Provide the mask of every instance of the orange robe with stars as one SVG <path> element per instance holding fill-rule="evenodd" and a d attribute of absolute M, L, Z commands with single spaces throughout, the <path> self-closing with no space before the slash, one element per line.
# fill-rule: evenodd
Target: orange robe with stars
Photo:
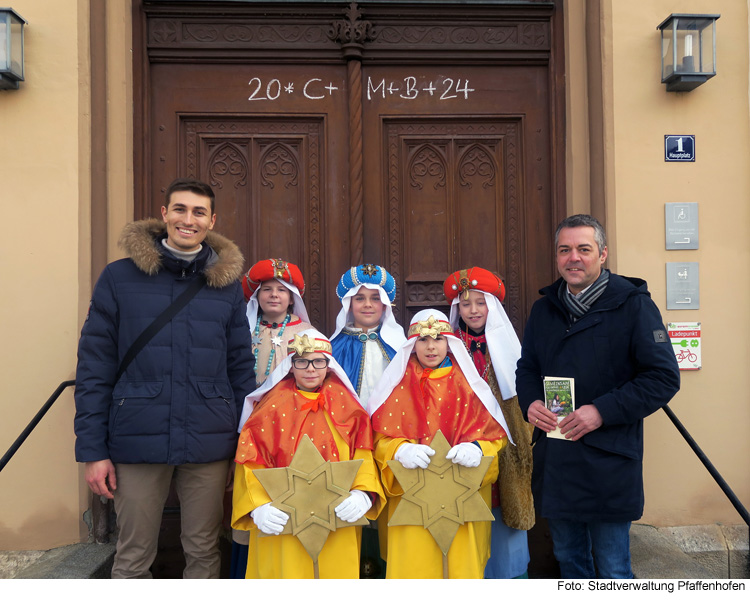
<path fill-rule="evenodd" d="M 372 434 L 368 416 L 357 400 L 333 373 L 329 372 L 319 393 L 297 391 L 293 377 L 286 378 L 269 391 L 256 406 L 241 431 L 237 452 L 233 499 L 232 527 L 250 531 L 249 550 L 246 578 L 310 578 L 314 576 L 313 562 L 300 542 L 292 535 L 259 537 L 259 532 L 250 515 L 251 510 L 272 501 L 252 471 L 257 469 L 289 466 L 301 437 L 308 435 L 326 461 L 363 460 L 351 489 L 378 494 L 366 518 L 375 519 L 385 503 L 385 497 L 372 454 Z M 359 578 L 361 527 L 345 527 L 330 534 L 318 558 L 320 578 Z"/>
<path fill-rule="evenodd" d="M 392 516 L 404 491 L 387 465 L 403 442 L 429 444 L 439 428 L 452 446 L 464 442 L 478 442 L 484 456 L 493 456 L 493 461 L 481 483 L 480 494 L 490 508 L 491 486 L 498 476 L 497 455 L 507 443 L 507 436 L 502 427 L 490 414 L 472 390 L 467 380 L 457 365 L 433 370 L 424 370 L 412 353 L 403 378 L 391 394 L 372 416 L 373 429 L 375 433 L 375 459 L 381 471 L 381 476 L 388 500 L 388 520 Z M 443 578 L 442 553 L 429 532 L 420 526 L 388 526 L 387 531 L 387 578 Z M 483 578 L 484 570 L 490 551 L 490 522 L 467 522 L 459 528 L 448 553 L 448 572 L 450 578 Z"/>

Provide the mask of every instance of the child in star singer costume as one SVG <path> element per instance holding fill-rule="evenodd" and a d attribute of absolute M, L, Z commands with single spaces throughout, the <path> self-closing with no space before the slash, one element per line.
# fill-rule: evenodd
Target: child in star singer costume
<path fill-rule="evenodd" d="M 527 577 L 529 558 L 527 532 L 535 523 L 534 503 L 530 485 L 532 468 L 531 437 L 532 428 L 524 419 L 517 400 L 515 386 L 515 368 L 522 349 L 513 327 L 501 303 L 505 296 L 505 286 L 498 276 L 482 268 L 474 267 L 453 273 L 443 282 L 446 299 L 451 305 L 450 322 L 459 339 L 469 353 L 479 374 L 489 385 L 502 410 L 515 443 L 507 446 L 498 456 L 499 468 L 498 482 L 492 485 L 492 512 L 495 518 L 492 524 L 491 555 L 485 570 L 485 578 L 502 578 Z"/>
<path fill-rule="evenodd" d="M 305 285 L 303 276 L 297 265 L 280 259 L 265 259 L 254 264 L 243 277 L 241 281 L 247 305 L 247 316 L 252 333 L 255 367 L 256 385 L 260 386 L 277 365 L 286 355 L 286 345 L 298 332 L 312 328 L 303 300 Z M 249 536 L 247 532 L 232 529 L 232 551 L 230 573 L 231 579 L 245 579 Z"/>
<path fill-rule="evenodd" d="M 247 316 L 253 337 L 256 379 L 257 387 L 262 384 L 281 359 L 286 356 L 286 345 L 298 332 L 312 328 L 303 300 L 305 285 L 302 273 L 295 264 L 279 259 L 268 259 L 257 262 L 242 278 L 243 291 L 247 300 Z"/>
<path fill-rule="evenodd" d="M 446 316 L 435 309 L 426 309 L 415 315 L 409 328 L 407 342 L 400 348 L 369 400 L 368 407 L 375 433 L 375 457 L 388 500 L 388 519 L 393 514 L 404 492 L 387 464 L 388 460 L 398 460 L 406 469 L 427 468 L 435 451 L 428 446 L 439 429 L 452 447 L 446 456 L 454 463 L 469 467 L 479 466 L 482 456 L 493 456 L 493 460 L 481 484 L 480 495 L 490 506 L 490 489 L 498 474 L 497 455 L 509 441 L 509 434 L 502 412 L 489 387 L 479 376 L 466 350 L 453 333 Z M 387 578 L 441 578 L 443 574 L 442 553 L 429 532 L 421 526 L 408 525 L 387 527 Z M 448 553 L 448 573 L 450 578 L 482 578 L 490 550 L 490 522 L 466 522 L 459 528 Z"/>
<path fill-rule="evenodd" d="M 396 296 L 396 285 L 393 276 L 382 267 L 371 264 L 364 264 L 351 268 L 341 276 L 335 292 L 341 301 L 342 306 L 336 320 L 336 329 L 330 340 L 334 357 L 344 370 L 360 398 L 361 403 L 365 404 L 397 350 L 405 342 L 404 331 L 393 315 L 392 304 Z M 365 534 L 362 557 L 363 565 L 362 577 L 380 577 L 386 564 L 379 559 L 386 553 L 385 536 L 382 531 L 386 524 L 384 514 Z M 376 539 L 373 531 L 380 528 Z"/>
<path fill-rule="evenodd" d="M 364 516 L 374 520 L 386 501 L 372 454 L 372 432 L 367 413 L 359 402 L 347 377 L 332 357 L 330 342 L 320 332 L 310 329 L 297 334 L 289 346 L 290 353 L 271 374 L 265 384 L 246 397 L 241 420 L 241 433 L 237 450 L 232 519 L 232 527 L 251 531 L 246 578 L 312 578 L 314 574 L 313 562 L 298 539 L 292 535 L 279 535 L 288 519 L 288 515 L 272 505 L 269 496 L 254 474 L 256 469 L 289 467 L 301 437 L 308 435 L 326 461 L 362 460 L 348 498 L 335 508 L 336 517 L 351 523 Z M 318 558 L 320 578 L 359 578 L 361 526 L 339 528 L 330 534 Z M 259 538 L 259 532 L 273 535 Z"/>
<path fill-rule="evenodd" d="M 335 331 L 331 338 L 333 356 L 346 372 L 362 403 L 366 403 L 370 394 L 397 350 L 405 340 L 403 328 L 396 322 L 391 305 L 396 295 L 395 279 L 383 267 L 369 264 L 353 267 L 343 274 L 337 286 L 336 292 L 342 303 L 342 307 L 337 317 Z"/>

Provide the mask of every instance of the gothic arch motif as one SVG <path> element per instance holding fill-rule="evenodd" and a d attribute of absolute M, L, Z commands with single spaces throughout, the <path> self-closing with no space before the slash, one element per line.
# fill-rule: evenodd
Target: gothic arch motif
<path fill-rule="evenodd" d="M 487 188 L 495 185 L 497 170 L 494 159 L 485 147 L 479 144 L 474 144 L 464 151 L 459 161 L 459 169 L 458 173 L 461 187 L 473 188 L 472 178 L 478 177 L 483 178 L 482 187 Z"/>
<path fill-rule="evenodd" d="M 242 150 L 230 142 L 224 142 L 212 151 L 208 161 L 208 172 L 210 180 L 210 184 L 221 189 L 224 185 L 224 180 L 230 177 L 234 177 L 234 189 L 247 185 L 248 168 L 247 164 L 247 160 Z"/>
<path fill-rule="evenodd" d="M 260 162 L 261 172 L 261 182 L 263 186 L 275 188 L 275 178 L 280 177 L 283 184 L 286 188 L 298 185 L 299 169 L 297 156 L 289 147 L 281 143 L 275 143 L 266 150 L 264 152 Z"/>
<path fill-rule="evenodd" d="M 408 173 L 410 180 L 410 184 L 415 187 L 422 189 L 426 178 L 431 177 L 435 182 L 433 186 L 436 189 L 446 186 L 446 159 L 439 149 L 429 144 L 425 144 L 415 151 L 410 160 Z"/>

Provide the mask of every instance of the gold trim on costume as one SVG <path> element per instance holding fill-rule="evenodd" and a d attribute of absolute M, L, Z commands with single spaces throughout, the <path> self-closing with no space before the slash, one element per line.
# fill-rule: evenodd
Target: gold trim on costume
<path fill-rule="evenodd" d="M 452 328 L 449 323 L 444 321 L 435 319 L 435 317 L 431 315 L 426 321 L 419 321 L 410 326 L 408 332 L 408 338 L 415 337 L 415 336 L 422 337 L 428 336 L 434 338 L 436 338 L 438 334 L 442 334 L 446 333 L 453 334 Z"/>
<path fill-rule="evenodd" d="M 315 338 L 311 339 L 308 335 L 304 335 L 296 334 L 288 346 L 288 352 L 294 352 L 299 356 L 308 353 L 327 353 L 332 355 L 332 348 L 329 341 Z"/>

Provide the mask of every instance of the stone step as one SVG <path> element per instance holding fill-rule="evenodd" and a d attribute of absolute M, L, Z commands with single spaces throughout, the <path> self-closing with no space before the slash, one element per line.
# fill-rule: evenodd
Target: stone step
<path fill-rule="evenodd" d="M 634 575 L 639 578 L 646 579 L 658 578 L 667 579 L 750 579 L 750 561 L 748 557 L 748 527 L 744 525 L 707 525 L 658 528 L 646 525 L 634 524 L 631 528 L 631 556 Z"/>
<path fill-rule="evenodd" d="M 631 551 L 633 572 L 637 579 L 750 579 L 750 560 L 748 556 L 748 528 L 743 525 L 726 526 L 716 525 L 659 528 L 635 523 L 631 529 Z M 109 577 L 114 556 L 115 543 L 105 544 L 88 543 L 71 545 L 44 551 L 0 552 L 0 579 L 89 579 Z"/>
<path fill-rule="evenodd" d="M 24 553 L 5 553 L 6 559 L 0 559 L 0 564 L 5 560 L 6 568 L 10 567 L 11 560 L 10 556 L 14 554 L 16 563 L 13 575 L 7 576 L 16 579 L 105 579 L 110 577 L 111 569 L 114 558 L 115 544 L 103 544 L 87 543 L 70 545 L 48 550 L 32 559 L 24 559 Z M 18 566 L 19 559 L 27 561 Z M 6 577 L 0 569 L 0 578 Z"/>

